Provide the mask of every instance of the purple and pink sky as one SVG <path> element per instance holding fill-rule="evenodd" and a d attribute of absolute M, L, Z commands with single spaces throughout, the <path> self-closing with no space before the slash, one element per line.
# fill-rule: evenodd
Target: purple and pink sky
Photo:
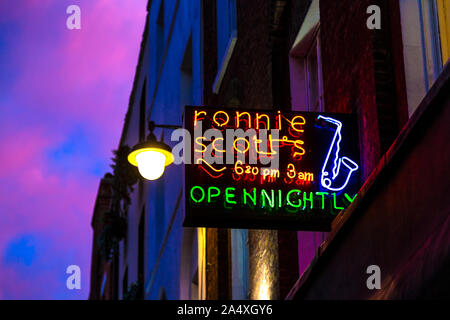
<path fill-rule="evenodd" d="M 145 21 L 147 0 L 0 0 L 0 262 L 0 299 L 87 299 L 89 291 L 90 263 L 92 240 L 91 219 L 99 180 L 110 168 L 111 151 L 117 147 L 129 99 Z M 67 290 L 66 285 L 66 267 L 72 264 L 80 265 L 82 278 L 80 290 Z M 68 30 L 66 8 L 74 3 L 81 8 L 81 30 Z"/>

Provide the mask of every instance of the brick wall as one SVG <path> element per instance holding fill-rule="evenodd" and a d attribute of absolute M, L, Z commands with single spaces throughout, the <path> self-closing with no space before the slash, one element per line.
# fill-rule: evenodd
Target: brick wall
<path fill-rule="evenodd" d="M 347 0 L 342 1 L 322 0 L 320 6 L 321 35 L 323 80 L 325 108 L 327 112 L 355 113 L 358 115 L 360 135 L 361 152 L 363 175 L 363 179 L 368 176 L 380 157 L 380 151 L 379 130 L 377 118 L 376 91 L 374 73 L 373 48 L 371 31 L 366 28 L 366 10 L 369 1 L 365 0 L 356 2 Z"/>
<path fill-rule="evenodd" d="M 321 0 L 320 8 L 323 76 L 326 111 L 333 112 L 356 113 L 358 117 L 361 149 L 361 160 L 364 180 L 368 176 L 380 158 L 387 150 L 397 135 L 402 125 L 406 120 L 405 113 L 407 109 L 404 91 L 404 81 L 403 64 L 401 48 L 401 34 L 397 31 L 393 33 L 399 25 L 398 6 L 390 5 L 387 0 L 364 0 L 355 2 L 350 0 L 337 1 L 329 0 Z M 366 10 L 368 6 L 373 4 L 379 5 L 381 9 L 382 26 L 381 30 L 369 30 L 366 26 L 367 17 Z"/>
<path fill-rule="evenodd" d="M 217 62 L 217 47 L 215 17 L 216 9 L 213 1 L 204 1 L 204 101 L 206 105 L 217 106 L 239 106 L 243 108 L 259 108 L 270 109 L 272 105 L 272 82 L 270 28 L 270 21 L 271 5 L 270 1 L 245 0 L 247 1 L 237 1 L 237 16 L 238 40 L 218 94 L 213 94 L 212 89 L 218 67 Z"/>

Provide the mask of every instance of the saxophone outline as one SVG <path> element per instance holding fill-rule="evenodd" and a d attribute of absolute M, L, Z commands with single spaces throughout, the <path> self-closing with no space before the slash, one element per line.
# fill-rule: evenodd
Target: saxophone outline
<path fill-rule="evenodd" d="M 319 115 L 317 119 L 319 120 L 322 119 L 337 126 L 336 129 L 321 171 L 321 185 L 328 190 L 336 192 L 340 191 L 346 187 L 348 183 L 353 172 L 359 168 L 358 164 L 346 156 L 339 158 L 340 147 L 340 143 L 342 139 L 341 133 L 342 123 L 337 120 L 332 118 Z M 344 183 L 341 187 L 336 187 L 332 186 L 333 182 L 334 182 L 341 171 L 341 164 L 345 165 L 344 166 L 344 170 L 347 170 L 347 176 Z M 336 147 L 336 151 L 334 156 L 333 167 L 331 171 L 332 174 L 330 178 L 330 173 L 327 169 L 328 163 L 330 159 L 330 156 L 334 147 Z"/>

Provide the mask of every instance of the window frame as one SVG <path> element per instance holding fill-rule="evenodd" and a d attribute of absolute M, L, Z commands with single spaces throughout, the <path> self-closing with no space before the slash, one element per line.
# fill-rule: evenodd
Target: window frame
<path fill-rule="evenodd" d="M 307 52 L 306 56 L 303 58 L 305 67 L 304 69 L 305 73 L 305 89 L 306 91 L 308 111 L 320 112 L 324 112 L 324 103 L 323 99 L 324 95 L 323 86 L 322 63 L 321 58 L 321 51 L 320 30 L 320 26 L 314 36 L 314 40 L 312 41 L 311 46 Z M 309 69 L 309 60 L 311 55 L 315 50 L 316 61 L 316 65 L 317 79 L 316 77 L 317 85 L 317 98 L 316 102 L 312 103 L 311 98 L 311 84 L 313 80 L 310 79 L 312 74 Z M 318 104 L 318 107 L 315 106 Z"/>
<path fill-rule="evenodd" d="M 228 39 L 228 42 L 220 63 L 218 63 L 218 69 L 213 85 L 213 93 L 218 94 L 220 90 L 221 84 L 222 82 L 236 45 L 238 37 L 237 28 L 237 9 L 236 0 L 225 0 L 230 2 L 232 6 L 232 10 L 228 10 L 227 14 L 231 15 L 230 32 Z M 216 18 L 216 26 L 218 23 L 219 19 Z M 217 13 L 217 0 L 216 1 L 216 15 Z M 219 60 L 219 51 L 217 59 Z"/>

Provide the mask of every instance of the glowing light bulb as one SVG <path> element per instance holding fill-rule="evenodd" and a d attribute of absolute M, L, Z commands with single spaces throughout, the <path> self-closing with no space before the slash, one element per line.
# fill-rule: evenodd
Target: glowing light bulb
<path fill-rule="evenodd" d="M 146 179 L 151 180 L 155 180 L 162 176 L 163 172 L 164 172 L 165 166 L 166 157 L 163 153 L 155 151 L 146 151 L 136 154 L 136 161 L 138 165 L 138 169 L 141 175 Z"/>

